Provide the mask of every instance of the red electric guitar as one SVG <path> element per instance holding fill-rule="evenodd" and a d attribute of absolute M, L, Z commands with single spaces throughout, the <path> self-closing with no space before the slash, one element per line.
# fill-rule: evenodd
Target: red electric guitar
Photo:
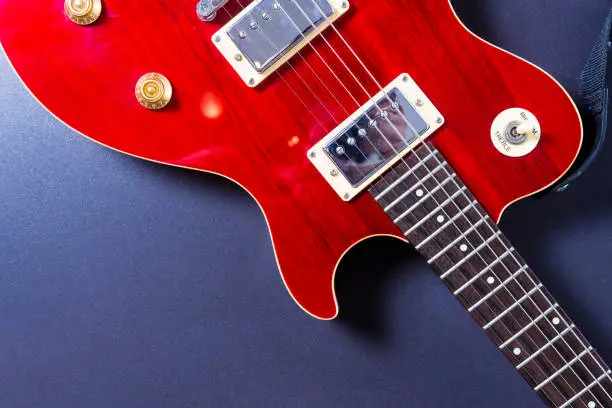
<path fill-rule="evenodd" d="M 334 274 L 341 257 L 357 242 L 376 235 L 393 236 L 411 243 L 535 391 L 549 407 L 612 407 L 612 377 L 610 369 L 544 287 L 496 225 L 504 209 L 514 201 L 544 189 L 560 178 L 573 163 L 582 144 L 582 125 L 576 107 L 561 86 L 542 70 L 477 38 L 461 24 L 448 0 L 65 0 L 0 0 L 0 42 L 16 71 L 35 97 L 63 122 L 84 135 L 121 152 L 149 160 L 223 175 L 247 189 L 257 201 L 266 215 L 283 279 L 294 300 L 307 312 L 320 319 L 333 319 L 339 313 L 334 292 Z"/>

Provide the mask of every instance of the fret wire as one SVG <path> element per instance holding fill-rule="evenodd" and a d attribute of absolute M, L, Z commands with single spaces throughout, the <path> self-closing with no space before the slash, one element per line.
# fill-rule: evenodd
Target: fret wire
<path fill-rule="evenodd" d="M 468 254 L 460 261 L 447 271 L 440 276 L 441 279 L 444 279 L 461 266 L 469 259 L 476 254 L 487 245 L 501 234 L 501 231 L 498 231 L 491 237 L 486 241 L 483 242 L 480 246 L 476 248 Z"/>
<path fill-rule="evenodd" d="M 382 192 L 375 197 L 375 201 L 380 201 L 387 194 L 396 187 L 403 181 L 408 177 L 413 174 L 415 170 L 425 165 L 428 160 L 435 156 L 437 150 L 433 149 L 435 150 L 430 153 L 425 157 L 419 160 L 418 164 L 413 167 L 411 171 L 407 172 L 398 179 L 391 184 Z"/>
<path fill-rule="evenodd" d="M 431 148 L 426 144 L 423 144 L 428 148 L 431 152 Z M 358 60 L 360 60 L 359 59 L 354 52 L 353 53 Z M 340 58 L 337 53 L 336 52 L 336 56 L 339 58 Z M 316 6 L 316 1 L 314 0 L 313 1 Z M 371 74 L 370 72 L 370 76 L 373 78 L 374 78 Z M 300 9 L 303 13 L 303 11 L 300 6 Z M 345 45 L 348 45 L 345 40 Z M 328 42 L 328 46 L 332 47 L 331 46 Z M 352 50 L 349 45 L 349 48 L 352 52 Z M 414 130 L 411 125 L 411 128 L 414 132 Z M 366 90 L 364 89 L 362 85 L 362 89 Z M 321 11 L 320 7 L 319 10 Z M 304 15 L 306 15 L 305 12 Z M 336 32 L 338 32 L 337 29 Z M 410 125 L 409 122 L 408 125 Z M 333 47 L 332 50 L 333 52 Z M 334 52 L 335 54 L 335 51 Z M 342 63 L 342 60 L 341 61 Z M 344 65 L 344 62 L 343 63 Z M 363 63 L 362 64 L 363 66 Z M 346 65 L 345 66 L 346 68 Z M 369 71 L 368 72 L 369 74 Z M 353 76 L 354 78 L 354 75 Z M 376 80 L 375 81 L 376 83 Z"/>
<path fill-rule="evenodd" d="M 337 53 L 336 56 L 338 56 Z M 333 52 L 333 47 L 332 50 Z M 315 4 L 316 4 L 316 3 L 315 2 Z M 301 10 L 301 7 L 300 8 Z M 302 11 L 303 13 L 303 10 Z M 329 46 L 329 43 L 328 44 Z M 348 47 L 348 44 L 347 45 Z M 330 45 L 330 47 L 331 47 L 331 46 Z M 349 46 L 349 48 L 350 48 L 350 47 Z M 334 52 L 335 52 L 335 51 L 334 50 Z M 358 59 L 359 59 L 359 58 L 358 57 Z M 363 64 L 362 63 L 362 65 L 363 65 Z M 346 65 L 345 66 L 346 68 Z M 354 76 L 354 75 L 353 74 L 353 76 Z M 375 82 L 376 82 L 376 81 L 375 80 Z M 363 88 L 363 87 L 362 86 L 362 88 Z M 366 91 L 366 93 L 367 93 L 367 92 Z"/>
<path fill-rule="evenodd" d="M 457 176 L 454 172 L 450 177 L 445 180 L 436 187 L 428 192 L 427 194 L 411 207 L 395 219 L 392 221 L 396 224 L 404 218 L 425 201 L 431 197 L 432 197 L 434 193 L 442 189 L 447 184 L 451 181 Z"/>
<path fill-rule="evenodd" d="M 582 362 L 581 362 L 583 366 L 586 370 L 593 378 L 595 377 L 593 374 L 592 370 Z M 587 385 L 584 382 L 572 368 L 572 371 L 580 381 L 583 385 Z M 552 305 L 548 296 L 543 293 L 542 294 L 547 302 Z M 606 389 L 602 387 L 602 388 L 606 394 L 609 399 L 612 400 L 612 398 Z M 493 323 L 494 322 L 489 322 L 484 328 L 486 331 L 489 327 L 490 328 Z M 569 350 L 573 350 L 573 348 L 569 346 L 569 345 L 562 336 L 561 338 L 566 345 L 571 349 Z M 600 361 L 596 359 L 595 360 L 595 361 L 598 366 L 603 369 L 603 368 Z M 577 335 L 576 337 L 580 343 L 584 346 L 585 346 L 583 341 Z M 559 352 L 555 345 L 555 349 L 558 354 L 563 358 L 563 357 Z M 540 284 L 539 283 L 538 287 L 540 290 L 543 286 L 544 285 Z M 534 284 L 536 282 L 535 281 L 528 275 L 530 279 Z M 517 281 L 517 283 L 520 287 L 524 286 Z M 499 320 L 502 317 L 498 316 L 495 320 Z M 502 315 L 504 315 L 508 313 L 507 309 Z M 514 260 L 518 262 L 518 261 L 515 256 L 513 256 Z M 541 311 L 540 307 L 536 305 L 536 307 Z M 546 339 L 547 337 L 542 331 L 542 333 Z M 525 296 L 528 297 L 530 296 L 529 293 Z M 571 386 L 570 384 L 570 388 L 572 388 L 572 391 L 575 392 Z M 511 307 L 514 308 L 516 304 Z M 520 301 L 516 303 L 520 303 L 522 301 Z M 539 327 L 537 328 L 541 331 Z M 528 312 L 527 315 L 529 316 Z M 492 250 L 490 247 L 489 248 Z"/>
<path fill-rule="evenodd" d="M 527 364 L 534 359 L 548 348 L 553 344 L 575 328 L 575 324 L 570 324 L 568 327 L 558 334 L 533 354 L 527 359 L 515 367 L 518 369 L 521 369 Z"/>
<path fill-rule="evenodd" d="M 446 163 L 443 163 L 432 170 L 428 175 L 423 178 L 417 183 L 412 186 L 408 190 L 387 206 L 384 210 L 386 213 L 390 210 L 420 186 L 424 186 L 425 181 L 426 181 L 433 177 L 435 178 L 435 174 L 440 170 L 446 166 Z M 429 194 L 433 193 L 433 190 Z"/>
<path fill-rule="evenodd" d="M 556 303 L 545 311 L 538 317 L 506 341 L 499 346 L 500 350 L 504 348 L 514 341 L 540 321 L 545 318 L 547 314 L 556 309 L 559 305 Z"/>
<path fill-rule="evenodd" d="M 582 377 L 577 374 L 572 367 L 572 371 L 576 379 L 584 386 L 587 386 L 582 379 Z M 571 393 L 574 394 L 577 392 L 568 380 L 564 377 L 562 377 L 564 381 L 569 387 L 571 389 Z M 594 377 L 591 371 L 585 363 L 581 362 L 586 371 L 591 373 L 591 376 Z M 560 395 L 567 395 L 567 392 L 564 392 L 555 385 L 554 386 L 558 391 Z M 559 357 L 563 358 L 563 356 L 555 346 L 555 350 Z M 543 337 L 547 339 L 546 334 L 538 327 Z M 543 367 L 539 367 L 544 374 L 547 370 L 544 370 Z M 529 316 L 529 313 L 521 306 L 524 312 Z M 553 367 L 552 360 L 551 362 L 547 356 L 546 358 Z M 522 287 L 522 284 L 517 280 L 517 284 Z M 537 308 L 541 310 L 537 304 L 533 303 Z M 531 339 L 536 346 L 538 343 Z M 522 299 L 517 303 L 520 303 L 524 300 Z M 517 306 L 514 304 L 513 308 Z M 516 274 L 513 278 L 516 278 Z M 512 296 L 510 291 L 509 294 Z M 532 291 L 531 295 L 534 292 Z M 524 269 L 523 267 L 521 271 Z M 594 396 L 596 399 L 598 398 Z M 530 278 L 532 281 L 531 277 Z M 571 346 L 570 349 L 571 351 Z"/>
<path fill-rule="evenodd" d="M 564 380 L 569 388 L 570 388 L 572 393 L 575 394 L 576 392 L 572 386 L 569 381 L 567 381 L 564 377 Z M 555 385 L 559 393 L 559 397 L 564 395 L 568 393 L 565 393 Z M 522 305 L 520 306 L 528 317 L 529 313 L 524 309 Z M 537 346 L 538 343 L 529 336 L 532 342 Z M 546 373 L 548 371 L 541 367 L 542 374 Z M 540 331 L 544 337 L 545 338 L 547 337 L 546 336 L 540 329 Z M 552 362 L 546 357 L 550 364 L 554 366 Z M 509 295 L 513 297 L 512 292 L 508 291 Z M 518 303 L 520 304 L 523 300 L 522 298 Z M 576 377 L 577 379 L 581 379 L 580 378 L 577 374 Z M 519 281 L 516 282 L 521 286 Z M 524 271 L 524 268 L 522 268 L 521 271 Z M 559 356 L 562 357 L 562 356 L 559 352 Z M 514 276 L 515 279 L 518 274 Z M 533 294 L 533 290 L 532 292 L 529 294 Z M 518 324 L 518 320 L 514 320 L 517 322 Z M 483 258 L 483 262 L 485 262 Z"/>
<path fill-rule="evenodd" d="M 425 222 L 431 218 L 434 214 L 433 210 L 424 218 L 404 233 L 405 236 L 409 235 L 422 225 Z M 467 190 L 467 187 L 464 186 L 447 199 L 446 201 L 441 204 L 439 208 L 442 208 L 451 202 L 455 198 L 463 192 Z M 473 206 L 471 203 L 470 207 L 472 208 L 478 203 L 475 201 L 473 201 Z M 470 208 L 466 208 L 467 211 Z"/>
<path fill-rule="evenodd" d="M 517 278 L 519 275 L 527 270 L 527 266 L 525 265 L 503 282 L 485 296 L 479 300 L 476 304 L 472 305 L 468 310 L 470 313 L 480 306 L 501 290 L 502 288 L 506 288 L 506 285 Z"/>
<path fill-rule="evenodd" d="M 452 293 L 455 295 L 458 296 L 461 292 L 474 283 L 479 279 L 487 272 L 502 261 L 508 256 L 516 249 L 512 248 L 508 250 L 492 263 L 469 280 L 462 286 Z"/>
<path fill-rule="evenodd" d="M 579 354 L 573 359 L 567 363 L 560 369 L 558 370 L 551 376 L 534 388 L 535 391 L 539 391 L 544 386 L 552 381 L 560 375 L 566 370 L 583 357 L 588 354 L 594 349 L 591 346 Z"/>
<path fill-rule="evenodd" d="M 594 376 L 591 370 L 583 363 L 582 363 L 586 370 L 590 373 L 593 378 Z M 584 382 L 573 369 L 572 370 L 578 379 L 585 385 Z M 483 328 L 486 330 L 493 324 L 493 323 L 494 322 L 488 322 L 490 323 Z M 550 303 L 548 304 L 552 304 L 552 302 L 550 302 L 547 296 L 543 294 L 544 298 Z M 555 345 L 555 351 L 563 358 L 562 356 L 557 349 Z M 544 337 L 547 338 L 547 336 L 543 333 L 539 327 L 538 328 Z M 596 361 L 597 365 L 599 365 L 601 369 L 602 368 L 600 362 L 598 361 Z M 523 285 L 519 282 L 517 280 L 517 284 L 521 287 L 523 287 Z M 610 399 L 612 399 L 606 390 L 604 388 L 604 390 Z M 571 349 L 572 349 L 567 342 L 563 339 L 567 346 Z M 534 283 L 535 283 L 531 277 L 532 276 L 529 276 L 530 280 Z M 507 314 L 508 311 L 506 310 L 503 314 L 503 315 Z M 584 346 L 584 344 L 581 339 L 577 339 L 581 342 Z M 572 389 L 573 392 L 575 392 L 575 390 L 573 390 L 573 387 L 568 383 Z M 537 287 L 541 288 L 543 285 L 541 284 Z M 540 307 L 536 305 L 536 307 L 541 311 Z M 495 319 L 498 320 L 500 319 L 500 316 L 499 316 Z M 525 310 L 525 312 L 529 317 L 529 312 L 528 314 Z M 513 257 L 516 261 L 516 257 L 513 256 Z M 513 308 L 517 305 L 516 304 L 512 306 L 514 307 Z M 470 221 L 468 220 L 467 220 L 468 222 Z M 521 301 L 517 302 L 520 303 L 520 302 Z M 489 248 L 492 250 L 490 247 Z"/>
<path fill-rule="evenodd" d="M 491 239 L 490 239 L 485 242 L 486 246 L 487 245 L 491 242 Z M 404 213 L 399 217 L 403 218 L 408 214 Z M 420 200 L 417 204 L 417 205 L 421 204 L 423 200 Z M 498 235 L 494 233 L 494 237 L 491 237 L 493 238 Z M 469 258 L 473 255 L 471 254 L 467 257 Z M 461 187 L 457 185 L 457 189 Z M 434 198 L 435 201 L 435 196 L 432 195 L 434 194 L 431 194 Z M 445 192 L 447 191 L 443 189 L 444 193 Z M 404 195 L 405 198 L 408 195 Z M 417 207 L 415 206 L 411 207 L 413 208 Z M 456 182 L 455 180 L 455 184 L 457 184 Z M 463 214 L 464 214 L 463 210 L 462 213 Z M 456 203 L 455 206 L 457 207 Z M 443 205 L 442 208 L 444 208 Z M 478 253 L 478 251 L 475 252 Z M 453 218 L 455 218 L 454 216 Z M 537 344 L 536 342 L 535 344 Z M 448 196 L 448 193 L 447 194 Z M 484 262 L 484 259 L 483 260 Z M 568 384 L 569 386 L 569 383 Z M 571 389 L 571 386 L 570 387 Z"/>
<path fill-rule="evenodd" d="M 525 300 L 538 291 L 543 287 L 543 284 L 538 284 L 537 286 L 528 292 L 522 297 L 515 302 L 511 307 L 507 309 L 490 322 L 486 324 L 483 328 L 485 330 L 489 329 L 491 326 L 501 319 L 519 305 Z"/>
<path fill-rule="evenodd" d="M 443 206 L 441 206 L 441 207 L 444 212 L 444 206 L 456 196 L 463 193 L 464 197 L 468 198 L 465 193 L 466 189 L 464 185 L 464 187 L 460 189 L 461 190 L 457 192 L 452 195 L 452 197 L 449 197 L 449 200 L 446 200 Z M 426 215 L 426 219 L 424 220 L 419 221 L 419 226 L 421 225 L 434 214 L 432 213 Z M 552 303 L 549 298 L 545 293 L 542 293 L 543 296 L 545 301 L 552 305 Z M 408 232 L 406 232 L 406 235 L 408 235 L 417 228 L 419 227 L 417 226 L 412 226 L 414 227 L 410 228 Z M 594 377 L 591 370 L 583 363 L 583 365 L 590 374 Z M 596 362 L 599 367 L 602 367 L 601 361 L 597 360 L 595 360 L 595 364 Z M 534 301 L 534 305 L 541 311 L 541 310 L 540 306 L 536 303 Z M 577 379 L 584 383 L 580 377 L 574 372 L 575 376 L 576 374 Z M 577 336 L 577 340 L 581 343 L 583 343 L 583 340 Z M 457 183 L 457 180 L 453 180 L 455 185 L 459 188 L 460 187 Z M 540 326 L 537 326 L 540 330 L 545 339 L 546 338 L 548 337 L 543 333 L 539 327 Z M 473 253 L 463 260 L 464 263 L 466 259 L 467 259 L 472 257 Z M 525 310 L 524 310 L 522 306 L 521 307 L 527 315 L 529 318 L 530 314 Z M 571 350 L 572 349 L 569 345 L 565 339 L 563 339 L 566 344 L 570 349 Z M 523 287 L 523 286 L 518 280 L 517 283 L 519 287 Z M 512 255 L 512 259 L 513 258 L 517 261 L 515 256 L 511 253 L 508 255 Z M 466 210 L 462 210 L 461 214 L 463 214 L 464 215 L 467 210 L 466 208 Z M 535 283 L 530 275 L 528 275 L 528 276 L 533 283 Z M 491 246 L 489 246 L 489 247 L 495 256 L 495 251 L 492 250 Z M 513 297 L 512 292 L 508 291 L 509 295 Z M 502 241 L 502 245 L 506 246 L 507 244 L 506 243 Z M 466 218 L 466 221 L 468 221 L 468 223 L 471 223 L 469 219 Z M 609 396 L 608 392 L 607 392 L 604 387 L 604 390 L 608 396 Z M 446 190 L 442 189 L 445 193 L 449 194 Z M 487 262 L 485 260 L 481 258 L 483 262 Z M 454 220 L 458 217 L 453 217 L 453 221 Z M 440 160 L 436 157 L 438 161 L 439 164 Z M 493 229 L 489 226 L 490 229 L 494 231 L 494 229 Z M 572 388 L 570 384 L 568 382 L 568 386 L 569 384 L 571 389 Z M 506 267 L 506 265 L 502 263 L 503 266 Z M 477 252 L 480 258 L 480 255 L 477 250 Z M 514 308 L 516 307 L 516 303 L 513 307 Z M 488 245 L 489 242 L 484 243 Z M 483 246 L 481 245 L 479 251 Z M 458 207 L 456 203 L 455 205 L 457 207 Z M 446 272 L 449 273 L 449 271 Z M 573 368 L 572 371 L 574 371 Z M 435 200 L 435 195 L 434 198 Z"/>
<path fill-rule="evenodd" d="M 557 387 L 557 385 L 554 385 L 558 392 L 559 397 L 565 399 L 567 398 L 563 395 L 567 395 L 567 392 L 563 391 L 562 390 L 562 389 Z M 563 378 L 564 380 L 567 385 L 571 390 L 571 394 L 575 394 L 577 392 L 576 391 L 569 381 L 564 377 Z M 529 313 L 527 311 L 521 304 L 524 300 L 525 299 L 522 299 L 517 302 L 521 307 L 525 314 L 529 317 Z M 547 373 L 547 369 L 546 371 L 543 366 L 539 368 L 543 374 Z M 530 340 L 537 346 L 538 342 L 533 339 L 529 335 Z M 546 358 L 553 367 L 554 367 L 554 365 L 551 360 L 547 357 Z M 541 333 L 544 338 L 548 337 L 540 330 Z M 513 297 L 512 292 L 508 290 L 508 294 Z M 520 268 L 522 273 L 525 269 L 525 267 L 523 267 L 524 268 Z M 516 274 L 512 277 L 515 279 L 518 275 L 519 274 Z M 580 378 L 577 374 L 576 377 L 579 381 L 581 379 Z M 533 291 L 528 295 L 532 295 L 535 291 Z M 516 303 L 512 308 L 513 310 L 516 306 Z M 563 357 L 562 356 L 559 352 L 559 357 Z M 520 282 L 516 282 L 521 286 Z M 519 321 L 515 319 L 516 323 Z M 484 263 L 484 259 L 481 258 Z M 504 286 L 501 287 L 505 287 L 505 284 Z M 464 233 L 465 234 L 468 232 Z"/>
<path fill-rule="evenodd" d="M 582 388 L 587 385 L 586 384 L 581 377 L 572 366 L 572 372 L 575 377 L 582 385 L 577 390 L 574 386 L 575 382 L 570 380 L 564 376 L 561 377 L 565 383 L 569 388 L 570 394 L 557 386 L 557 384 L 553 384 L 559 395 L 565 399 L 569 398 L 569 396 L 574 395 Z M 522 303 L 525 299 L 534 294 L 543 286 L 541 284 L 521 299 L 517 301 L 514 305 L 512 305 L 511 309 L 515 309 L 517 305 L 521 305 L 521 308 L 527 316 L 531 315 L 527 311 L 522 305 Z M 589 367 L 581 360 L 582 367 L 583 366 L 587 372 L 591 374 L 591 377 L 595 377 Z M 543 375 L 549 370 L 545 370 L 544 367 L 539 364 L 538 365 L 539 368 Z M 562 355 L 555 345 L 555 351 L 560 358 L 564 359 L 563 354 Z M 539 331 L 546 340 L 547 336 L 542 330 L 539 326 L 537 326 Z M 548 356 L 545 356 L 546 359 L 552 367 L 556 367 L 555 366 Z M 529 337 L 536 347 L 539 343 L 537 342 L 529 336 Z M 560 373 L 566 370 L 568 368 L 566 367 L 562 369 L 561 368 Z M 518 272 L 524 272 L 526 267 L 524 267 Z M 541 310 L 535 301 L 534 306 Z M 598 401 L 598 397 L 593 394 L 593 397 Z M 517 284 L 522 287 L 522 286 L 517 279 Z M 516 279 L 517 274 L 512 277 Z M 513 296 L 510 291 L 508 291 L 511 296 Z M 541 293 L 545 299 L 546 299 L 545 295 Z M 549 312 L 549 310 L 543 313 L 545 314 Z M 575 363 L 575 361 L 570 364 L 570 366 Z M 508 283 L 505 281 L 504 286 Z M 505 315 L 508 311 L 504 312 L 504 316 Z M 493 321 L 488 324 L 492 325 Z M 572 347 L 567 346 L 572 350 Z M 518 324 L 518 320 L 516 320 Z"/>
<path fill-rule="evenodd" d="M 455 245 L 462 240 L 467 239 L 467 234 L 468 234 L 475 230 L 479 226 L 484 222 L 489 220 L 488 216 L 474 224 L 464 233 L 444 248 L 433 257 L 427 261 L 428 265 L 434 262 L 442 256 Z"/>
<path fill-rule="evenodd" d="M 612 374 L 612 370 L 609 370 L 596 379 L 583 390 L 567 401 L 562 405 L 558 408 L 566 408 L 568 407 L 574 402 L 588 392 L 593 388 L 598 385 L 602 385 L 600 383 L 607 377 L 609 378 L 610 374 Z"/>
<path fill-rule="evenodd" d="M 421 248 L 426 244 L 437 237 L 437 235 L 443 231 L 452 224 L 460 217 L 466 214 L 470 210 L 474 208 L 478 201 L 474 200 L 469 205 L 443 224 L 439 229 L 435 231 L 417 245 L 415 247 L 417 250 Z"/>
<path fill-rule="evenodd" d="M 444 192 L 448 194 L 445 189 L 443 189 L 444 185 L 449 184 L 445 181 L 444 183 L 439 186 L 440 187 L 435 189 L 435 191 L 439 191 L 441 187 Z M 419 205 L 421 204 L 426 200 L 420 200 L 417 204 L 412 206 L 410 210 L 407 211 L 410 212 Z M 494 234 L 494 236 L 487 240 L 485 243 L 487 245 L 496 237 L 499 235 L 499 232 Z M 394 221 L 397 222 L 403 218 L 407 215 L 407 212 L 403 214 L 397 219 Z M 433 196 L 434 191 L 432 191 L 429 195 L 433 197 L 436 201 L 434 194 Z M 457 185 L 456 181 L 454 180 L 458 190 L 461 186 Z M 474 254 L 470 254 L 467 258 L 468 259 Z M 461 191 L 465 191 L 465 189 L 460 189 L 462 190 L 458 192 L 461 194 Z M 455 176 L 455 174 L 454 173 L 451 177 L 451 178 Z M 403 197 L 407 197 L 406 193 Z M 391 206 L 387 208 L 390 210 Z M 396 203 L 400 201 L 399 199 Z M 456 203 L 455 206 L 457 207 Z M 464 214 L 463 211 L 462 214 Z M 478 253 L 478 251 L 475 252 Z M 561 392 L 560 389 L 559 392 Z M 451 198 L 450 196 L 449 199 Z"/>
<path fill-rule="evenodd" d="M 586 346 L 584 342 L 581 338 L 579 332 L 575 331 L 576 327 L 573 323 L 568 323 L 566 318 L 561 314 L 559 314 L 559 318 L 566 324 L 568 325 L 568 328 L 556 336 L 554 341 L 550 341 L 544 346 L 545 350 L 551 347 L 563 358 L 556 345 L 555 345 L 558 341 L 562 341 L 573 354 L 576 355 L 574 347 L 570 345 L 565 337 L 568 333 L 574 336 L 581 346 L 586 349 L 586 354 L 589 354 L 595 364 L 605 373 L 604 367 L 598 359 L 591 353 L 596 350 L 591 346 Z M 572 365 L 578 360 L 587 373 L 593 378 L 595 378 L 593 371 L 580 358 L 576 358 Z M 584 381 L 576 372 L 573 367 L 571 368 L 572 372 L 578 379 L 585 388 L 586 384 Z M 609 400 L 612 401 L 612 397 L 608 391 L 600 384 L 601 388 L 604 392 Z M 543 293 L 545 299 L 551 304 L 549 297 Z M 539 349 L 536 354 L 542 354 Z M 598 397 L 594 395 L 594 398 L 599 401 Z M 609 377 L 609 373 L 604 375 Z"/>

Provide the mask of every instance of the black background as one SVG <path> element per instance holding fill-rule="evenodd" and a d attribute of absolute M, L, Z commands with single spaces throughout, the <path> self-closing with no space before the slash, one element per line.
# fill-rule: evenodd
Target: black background
<path fill-rule="evenodd" d="M 539 400 L 412 249 L 396 241 L 382 238 L 366 242 L 350 253 L 339 272 L 336 282 L 343 318 L 323 323 L 304 314 L 289 298 L 277 271 L 266 223 L 256 203 L 241 188 L 214 176 L 165 167 L 119 155 L 69 131 L 33 100 L 2 57 L 0 61 L 0 408 L 130 407 L 165 408 L 208 407 L 541 407 Z M 593 169 L 566 193 L 537 200 L 528 199 L 512 207 L 501 222 L 504 230 L 553 293 L 608 361 L 612 361 L 612 181 L 612 147 L 610 143 Z M 577 96 L 578 75 L 611 5 L 610 0 L 454 0 L 454 4 L 469 27 L 491 41 L 542 66 L 561 81 L 573 96 Z"/>

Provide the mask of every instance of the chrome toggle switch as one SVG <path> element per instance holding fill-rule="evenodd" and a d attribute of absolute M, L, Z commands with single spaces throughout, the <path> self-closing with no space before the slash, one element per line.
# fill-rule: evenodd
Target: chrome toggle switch
<path fill-rule="evenodd" d="M 510 157 L 522 157 L 532 152 L 538 146 L 541 136 L 541 127 L 536 117 L 530 112 L 524 109 L 517 108 L 513 108 L 505 111 L 498 115 L 494 121 L 491 128 L 491 139 L 496 149 L 503 154 Z"/>

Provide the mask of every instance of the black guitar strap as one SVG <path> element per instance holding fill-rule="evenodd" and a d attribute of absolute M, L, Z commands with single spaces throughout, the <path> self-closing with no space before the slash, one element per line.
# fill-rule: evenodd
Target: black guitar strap
<path fill-rule="evenodd" d="M 591 166 L 602 151 L 608 129 L 607 124 L 612 86 L 612 9 L 595 44 L 591 55 L 581 75 L 581 95 L 582 99 L 581 114 L 583 118 L 585 129 L 585 137 L 583 150 L 580 154 L 579 158 L 566 177 L 556 184 L 551 191 L 556 192 L 563 192 Z"/>

